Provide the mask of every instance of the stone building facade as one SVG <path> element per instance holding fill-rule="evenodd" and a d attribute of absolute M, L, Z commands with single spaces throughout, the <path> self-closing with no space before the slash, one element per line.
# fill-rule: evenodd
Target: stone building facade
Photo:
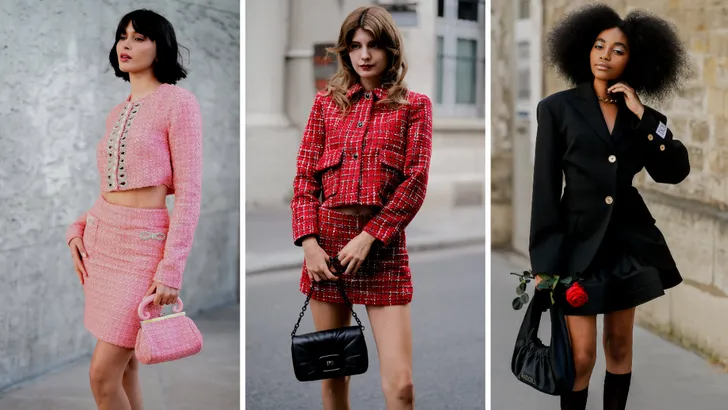
<path fill-rule="evenodd" d="M 104 123 L 108 110 L 128 96 L 129 84 L 114 76 L 108 58 L 118 21 L 124 14 L 138 8 L 150 8 L 167 17 L 175 28 L 178 41 L 190 51 L 181 50 L 189 75 L 178 84 L 194 93 L 202 109 L 204 142 L 202 210 L 192 250 L 186 266 L 181 294 L 187 314 L 235 302 L 239 273 L 239 230 L 240 58 L 239 2 L 226 0 L 159 1 L 100 2 L 93 0 L 36 3 L 22 0 L 7 0 L 0 3 L 0 33 L 5 43 L 0 50 L 0 240 L 0 389 L 37 375 L 91 353 L 95 340 L 83 327 L 83 291 L 75 272 L 65 238 L 65 229 L 100 196 L 94 148 L 104 133 Z"/>
<path fill-rule="evenodd" d="M 512 69 L 514 62 L 513 55 L 514 9 L 511 0 L 492 0 L 491 13 L 491 46 L 489 55 L 491 59 L 491 126 L 489 131 L 491 139 L 490 151 L 491 157 L 491 190 L 490 194 L 491 212 L 491 242 L 493 247 L 510 246 L 513 233 L 513 161 L 513 150 L 515 127 L 513 93 L 515 80 L 512 74 Z"/>
<path fill-rule="evenodd" d="M 638 8 L 647 10 L 668 19 L 676 25 L 693 59 L 694 74 L 675 98 L 668 101 L 644 101 L 668 115 L 668 125 L 689 150 L 692 172 L 684 182 L 676 186 L 655 184 L 644 171 L 637 176 L 634 183 L 641 191 L 666 238 L 685 280 L 683 284 L 672 290 L 667 295 L 638 309 L 638 318 L 640 322 L 718 359 L 728 360 L 728 326 L 717 325 L 716 315 L 728 309 L 728 196 L 728 102 L 728 4 L 712 1 L 611 0 L 606 2 L 622 13 Z M 566 12 L 589 2 L 584 0 L 531 0 L 531 9 L 540 8 L 542 12 L 529 18 L 536 24 L 543 24 L 534 41 L 543 41 L 545 32 Z M 533 90 L 530 102 L 532 106 L 545 96 L 564 89 L 566 85 L 553 71 L 543 67 L 543 89 Z M 510 237 L 500 242 L 513 246 L 524 232 L 513 229 Z M 529 215 L 517 210 L 512 221 L 528 221 Z M 513 183 L 513 191 L 526 191 L 517 183 Z M 536 126 L 532 119 L 525 126 L 532 131 Z M 506 163 L 509 158 L 494 150 L 494 155 L 501 155 Z M 517 140 L 517 133 L 510 134 L 511 140 Z M 517 204 L 512 200 L 512 211 Z M 513 169 L 524 168 L 514 164 Z"/>

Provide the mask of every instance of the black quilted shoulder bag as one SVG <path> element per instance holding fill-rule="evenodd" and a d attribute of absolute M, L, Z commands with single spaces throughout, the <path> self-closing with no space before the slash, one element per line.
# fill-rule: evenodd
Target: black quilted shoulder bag
<path fill-rule="evenodd" d="M 511 370 L 518 380 L 543 393 L 558 396 L 573 390 L 575 378 L 574 361 L 565 317 L 559 303 L 551 304 L 549 292 L 537 289 L 527 309 L 517 337 L 511 362 Z M 546 310 L 550 310 L 551 326 L 551 336 L 550 345 L 546 346 L 538 337 L 538 332 L 542 314 Z"/>
<path fill-rule="evenodd" d="M 291 349 L 294 372 L 297 379 L 302 382 L 334 378 L 362 374 L 368 370 L 368 353 L 363 331 L 364 327 L 361 323 L 343 288 L 343 281 L 337 281 L 339 291 L 347 304 L 351 307 L 351 312 L 358 325 L 296 335 L 296 332 L 307 308 L 315 286 L 313 280 L 311 287 L 293 330 L 291 334 L 292 340 Z"/>

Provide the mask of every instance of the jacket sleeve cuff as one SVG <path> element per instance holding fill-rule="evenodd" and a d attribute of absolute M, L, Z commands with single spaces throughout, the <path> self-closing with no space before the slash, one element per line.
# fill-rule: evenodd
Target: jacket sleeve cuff
<path fill-rule="evenodd" d="M 648 140 L 652 143 L 658 144 L 664 142 L 671 141 L 673 137 L 667 126 L 667 117 L 653 108 L 644 105 L 645 109 L 642 119 L 638 121 L 635 127 L 641 134 L 645 135 Z"/>
<path fill-rule="evenodd" d="M 379 222 L 376 217 L 368 222 L 365 226 L 363 230 L 373 236 L 377 240 L 381 242 L 386 248 L 391 243 L 392 239 L 397 233 L 397 229 L 391 226 L 386 226 Z"/>
<path fill-rule="evenodd" d="M 317 239 L 319 236 L 319 230 L 318 223 L 317 219 L 313 218 L 308 218 L 295 221 L 293 227 L 293 237 L 295 246 L 302 246 L 304 239 L 309 236 L 315 236 Z"/>
<path fill-rule="evenodd" d="M 68 227 L 65 237 L 66 241 L 67 246 L 73 238 L 78 237 L 82 238 L 85 230 L 86 220 L 86 213 L 83 213 L 75 222 Z"/>
<path fill-rule="evenodd" d="M 180 268 L 176 267 L 164 260 L 159 264 L 153 280 L 162 284 L 168 287 L 173 288 L 178 290 L 181 289 L 182 280 L 183 275 L 184 267 Z"/>

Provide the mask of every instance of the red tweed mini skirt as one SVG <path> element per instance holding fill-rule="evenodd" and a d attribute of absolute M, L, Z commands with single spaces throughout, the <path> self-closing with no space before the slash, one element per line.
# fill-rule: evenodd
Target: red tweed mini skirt
<path fill-rule="evenodd" d="M 167 209 L 143 209 L 120 206 L 109 203 L 101 197 L 87 213 L 87 220 L 83 235 L 83 241 L 88 257 L 84 262 L 88 276 L 83 287 L 85 296 L 84 323 L 87 330 L 100 340 L 125 348 L 133 348 L 140 325 L 137 309 L 145 294 L 151 285 L 157 266 L 163 257 L 165 241 L 169 225 L 169 214 Z M 158 316 L 162 308 L 151 304 L 148 311 L 154 316 Z"/>
<path fill-rule="evenodd" d="M 398 305 L 410 303 L 414 294 L 407 250 L 405 233 L 403 232 L 393 238 L 389 245 L 385 247 L 378 241 L 372 245 L 369 254 L 356 273 L 340 277 L 348 298 L 353 304 L 372 305 Z M 332 257 L 338 254 L 349 241 L 361 233 L 364 227 L 371 217 L 370 215 L 351 215 L 320 207 L 318 212 L 319 234 L 319 244 L 326 253 Z M 313 282 L 314 289 L 312 299 L 333 303 L 345 303 L 335 282 L 331 281 Z M 308 275 L 305 260 L 299 286 L 301 293 L 308 294 L 312 283 Z"/>

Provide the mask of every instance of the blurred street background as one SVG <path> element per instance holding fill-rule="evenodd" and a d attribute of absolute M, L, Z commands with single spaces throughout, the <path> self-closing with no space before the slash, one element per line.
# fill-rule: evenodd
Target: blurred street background
<path fill-rule="evenodd" d="M 187 314 L 197 320 L 207 343 L 202 354 L 175 364 L 142 368 L 142 377 L 149 382 L 144 387 L 149 409 L 165 409 L 164 402 L 179 403 L 178 409 L 214 408 L 224 410 L 239 407 L 238 335 L 240 226 L 240 157 L 240 8 L 237 0 L 139 1 L 114 2 L 90 0 L 45 1 L 7 0 L 0 2 L 0 119 L 0 277 L 0 410 L 95 409 L 88 384 L 88 364 L 95 340 L 83 326 L 83 296 L 65 240 L 65 229 L 99 197 L 99 180 L 94 149 L 103 136 L 105 120 L 110 109 L 130 95 L 129 83 L 115 77 L 109 58 L 117 25 L 124 14 L 139 8 L 149 8 L 166 17 L 174 26 L 185 66 L 189 69 L 188 77 L 177 84 L 195 95 L 202 109 L 204 158 L 202 209 L 193 247 L 187 262 L 181 294 Z M 215 370 L 228 379 L 215 385 L 187 377 L 180 367 L 193 367 L 199 376 Z M 219 400 L 210 406 L 192 396 L 215 395 Z M 226 363 L 220 368 L 219 352 L 227 352 Z M 220 329 L 217 320 L 225 317 L 227 329 Z M 170 209 L 175 202 L 168 196 Z M 197 388 L 181 392 L 194 384 Z"/>
<path fill-rule="evenodd" d="M 303 252 L 292 244 L 290 202 L 297 150 L 317 89 L 323 86 L 336 68 L 323 59 L 322 49 L 336 42 L 341 24 L 346 16 L 359 6 L 376 3 L 389 8 L 404 38 L 404 51 L 410 67 L 405 81 L 412 90 L 428 95 L 433 103 L 433 153 L 426 202 L 406 231 L 411 256 L 415 291 L 413 303 L 415 387 L 419 408 L 471 409 L 484 408 L 484 323 L 485 159 L 485 2 L 481 0 L 360 1 L 340 0 L 277 0 L 268 2 L 248 2 L 246 12 L 246 332 L 246 407 L 258 409 L 307 409 L 320 407 L 320 383 L 300 383 L 295 379 L 290 360 L 290 331 L 306 297 L 297 290 Z M 371 366 L 366 375 L 353 379 L 351 393 L 356 408 L 383 408 L 374 343 L 369 339 Z M 309 332 L 313 327 L 309 315 L 302 322 Z M 361 318 L 366 318 L 363 307 L 357 306 Z"/>
<path fill-rule="evenodd" d="M 668 115 L 668 125 L 689 150 L 692 174 L 678 186 L 658 185 L 645 173 L 639 173 L 634 182 L 647 202 L 674 255 L 685 281 L 665 296 L 637 309 L 637 320 L 642 327 L 635 330 L 635 395 L 628 407 L 641 409 L 690 408 L 710 410 L 724 408 L 728 395 L 728 374 L 708 365 L 713 362 L 728 362 L 728 327 L 719 313 L 728 310 L 728 222 L 725 211 L 728 207 L 728 147 L 725 130 L 728 123 L 728 6 L 725 2 L 700 1 L 606 0 L 622 15 L 636 8 L 645 9 L 669 20 L 676 25 L 693 59 L 696 73 L 674 99 L 667 101 L 643 101 Z M 493 301 L 493 347 L 493 409 L 528 408 L 553 408 L 557 405 L 516 380 L 510 372 L 508 361 L 524 311 L 512 312 L 510 303 L 518 282 L 508 273 L 529 267 L 526 262 L 517 268 L 503 261 L 504 251 L 527 256 L 535 135 L 536 131 L 535 108 L 541 98 L 568 87 L 543 60 L 545 34 L 563 14 L 591 1 L 543 0 L 492 0 L 492 44 L 489 56 L 492 60 L 491 220 L 493 253 L 492 266 L 493 295 L 503 295 Z M 591 385 L 597 395 L 604 376 L 597 367 Z M 665 337 L 675 344 L 669 345 L 656 335 Z M 594 399 L 594 409 L 601 408 Z"/>

